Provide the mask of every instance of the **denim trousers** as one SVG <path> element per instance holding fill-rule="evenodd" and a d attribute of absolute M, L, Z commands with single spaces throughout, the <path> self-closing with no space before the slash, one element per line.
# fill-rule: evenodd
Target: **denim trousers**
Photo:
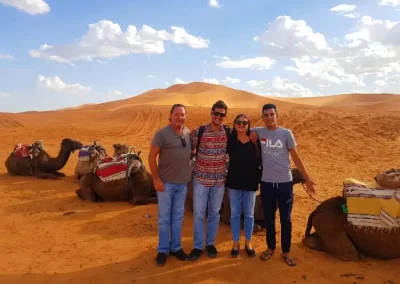
<path fill-rule="evenodd" d="M 163 253 L 175 252 L 181 249 L 181 232 L 184 213 L 184 206 L 187 190 L 187 184 L 182 184 L 164 183 L 164 191 L 162 192 L 157 191 L 158 203 L 158 231 L 159 237 L 158 252 Z"/>
<path fill-rule="evenodd" d="M 203 250 L 204 246 L 204 240 L 205 220 L 206 210 L 208 209 L 207 231 L 206 240 L 206 245 L 214 245 L 216 236 L 218 230 L 220 218 L 220 213 L 219 213 L 225 190 L 225 185 L 219 186 L 205 187 L 198 181 L 194 177 L 193 182 L 193 203 L 194 225 L 194 248 L 197 249 Z"/>
<path fill-rule="evenodd" d="M 286 253 L 290 252 L 292 232 L 291 214 L 293 203 L 293 182 L 279 183 L 261 182 L 261 192 L 262 204 L 265 218 L 266 234 L 266 241 L 269 249 L 275 250 L 276 246 L 275 216 L 278 202 L 280 216 L 281 230 L 281 240 L 282 252 Z"/>
<path fill-rule="evenodd" d="M 252 236 L 254 224 L 254 209 L 256 197 L 256 191 L 248 191 L 232 189 L 228 188 L 230 205 L 231 209 L 231 216 L 230 221 L 233 240 L 234 242 L 238 242 L 240 237 L 241 221 L 241 217 L 242 209 L 243 207 L 244 219 L 244 223 L 245 239 L 250 241 Z"/>

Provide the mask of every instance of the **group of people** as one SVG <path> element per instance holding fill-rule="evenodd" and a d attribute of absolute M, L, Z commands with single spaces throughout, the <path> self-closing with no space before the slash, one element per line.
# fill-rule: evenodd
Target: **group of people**
<path fill-rule="evenodd" d="M 260 260 L 267 260 L 274 254 L 276 247 L 275 218 L 277 207 L 279 207 L 281 230 L 282 258 L 288 266 L 296 266 L 295 259 L 290 256 L 291 238 L 291 214 L 293 202 L 293 187 L 290 163 L 290 155 L 305 180 L 306 190 L 311 194 L 315 194 L 314 183 L 310 178 L 296 149 L 296 144 L 292 131 L 278 124 L 278 112 L 275 104 L 265 104 L 262 109 L 262 116 L 265 126 L 251 128 L 249 117 L 242 113 L 235 117 L 233 129 L 223 123 L 229 109 L 223 101 L 217 101 L 211 108 L 211 122 L 191 131 L 185 125 L 187 113 L 184 105 L 180 104 L 173 105 L 170 112 L 169 125 L 157 131 L 151 143 L 148 160 L 158 198 L 158 224 L 159 240 L 156 264 L 160 266 L 165 265 L 168 255 L 172 255 L 183 261 L 199 259 L 205 249 L 209 258 L 215 258 L 218 252 L 215 246 L 215 242 L 220 220 L 220 210 L 226 187 L 228 191 L 231 213 L 231 227 L 233 243 L 231 251 L 231 257 L 239 257 L 240 245 L 241 214 L 244 213 L 245 251 L 249 257 L 254 257 L 256 253 L 251 243 L 254 223 L 254 209 L 257 191 L 260 186 L 262 204 L 265 218 L 267 249 L 260 254 Z M 184 207 L 189 180 L 193 183 L 194 248 L 188 256 L 181 247 L 181 231 L 184 214 Z M 205 235 L 205 222 L 207 210 L 207 230 Z"/>

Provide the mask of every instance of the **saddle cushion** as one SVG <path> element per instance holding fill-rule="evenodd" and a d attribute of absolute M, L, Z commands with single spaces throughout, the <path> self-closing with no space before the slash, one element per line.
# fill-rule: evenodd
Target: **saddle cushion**
<path fill-rule="evenodd" d="M 389 228 L 400 227 L 400 191 L 393 189 L 383 188 L 375 181 L 367 183 L 350 178 L 344 180 L 343 194 L 346 199 L 348 214 L 348 220 L 351 224 L 362 227 Z"/>
<path fill-rule="evenodd" d="M 18 157 L 28 157 L 32 158 L 33 157 L 31 153 L 32 147 L 33 146 L 29 145 L 18 143 L 20 144 L 15 145 L 13 150 L 14 154 Z"/>
<path fill-rule="evenodd" d="M 102 182 L 106 182 L 118 180 L 126 178 L 126 174 L 128 166 L 126 157 L 121 156 L 119 157 L 114 157 L 116 158 L 108 157 L 107 157 L 98 163 L 95 169 L 95 172 Z"/>
<path fill-rule="evenodd" d="M 89 161 L 90 156 L 91 152 L 91 145 L 84 145 L 79 151 L 78 155 L 78 159 L 81 161 Z"/>

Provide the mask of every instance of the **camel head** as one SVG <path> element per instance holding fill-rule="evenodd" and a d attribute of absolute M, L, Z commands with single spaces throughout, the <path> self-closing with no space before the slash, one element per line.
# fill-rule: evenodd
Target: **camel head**
<path fill-rule="evenodd" d="M 128 162 L 128 164 L 130 175 L 133 175 L 140 174 L 147 179 L 147 171 L 143 162 L 140 156 L 141 152 L 140 150 L 138 153 L 132 154 L 134 153 L 127 154 Z"/>
<path fill-rule="evenodd" d="M 300 183 L 304 183 L 305 181 L 304 177 L 303 176 L 297 168 L 294 168 L 290 171 L 292 172 L 293 180 L 293 185 L 296 184 Z"/>
<path fill-rule="evenodd" d="M 119 144 L 113 144 L 114 151 L 113 156 L 114 157 L 116 157 L 120 156 L 124 154 L 128 154 L 130 151 L 130 147 L 125 144 L 121 144 L 117 143 Z"/>
<path fill-rule="evenodd" d="M 77 141 L 67 138 L 66 138 L 62 140 L 61 147 L 64 150 L 69 152 L 73 152 L 82 148 L 83 146 L 83 144 L 81 142 Z"/>

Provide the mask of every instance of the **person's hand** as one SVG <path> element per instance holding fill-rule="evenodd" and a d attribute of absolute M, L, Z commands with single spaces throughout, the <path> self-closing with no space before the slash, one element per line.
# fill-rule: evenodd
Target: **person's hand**
<path fill-rule="evenodd" d="M 164 191 L 164 186 L 163 182 L 159 179 L 155 179 L 154 182 L 154 187 L 157 191 L 162 192 Z"/>
<path fill-rule="evenodd" d="M 316 193 L 316 189 L 315 191 L 314 185 L 317 185 L 310 179 L 306 181 L 305 183 L 306 191 L 311 195 L 315 195 Z"/>
<path fill-rule="evenodd" d="M 250 132 L 250 138 L 253 143 L 256 143 L 258 139 L 258 134 L 255 132 Z"/>

